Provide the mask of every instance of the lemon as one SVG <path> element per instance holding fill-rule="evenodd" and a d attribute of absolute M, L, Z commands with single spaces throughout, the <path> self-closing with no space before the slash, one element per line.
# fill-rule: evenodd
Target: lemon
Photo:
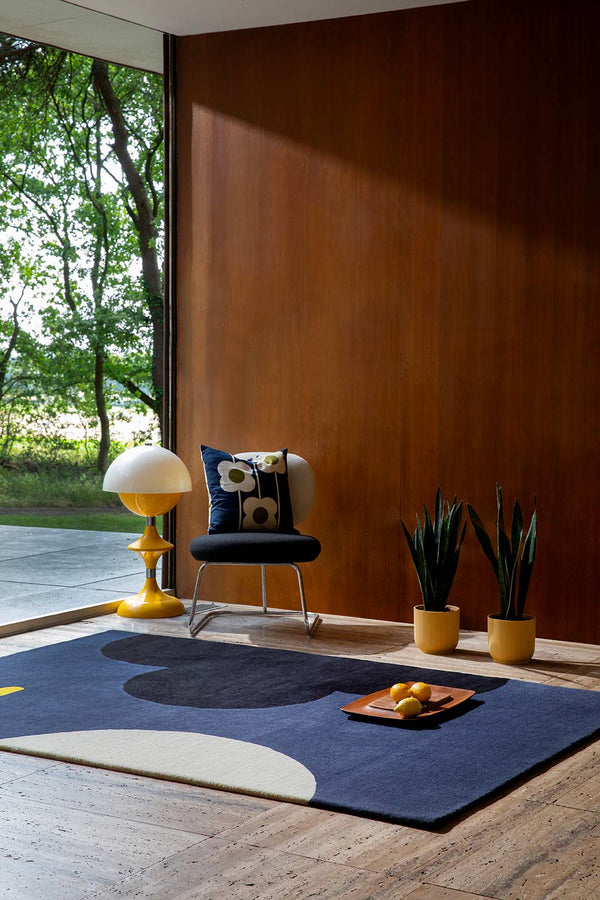
<path fill-rule="evenodd" d="M 426 683 L 420 682 L 416 682 L 411 685 L 410 694 L 418 700 L 422 702 L 428 701 L 431 698 L 432 692 L 431 686 Z"/>
<path fill-rule="evenodd" d="M 418 716 L 422 709 L 422 704 L 416 697 L 409 697 L 400 701 L 394 709 L 394 711 L 399 713 L 402 717 L 409 718 Z"/>
<path fill-rule="evenodd" d="M 390 695 L 393 700 L 397 702 L 402 700 L 411 696 L 410 689 L 408 685 L 404 683 L 395 683 L 390 689 Z"/>

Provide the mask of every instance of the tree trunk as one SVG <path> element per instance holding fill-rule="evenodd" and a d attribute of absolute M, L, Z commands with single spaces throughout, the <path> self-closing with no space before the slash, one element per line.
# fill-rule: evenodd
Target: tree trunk
<path fill-rule="evenodd" d="M 18 307 L 24 295 L 25 289 L 23 287 L 19 301 L 9 300 L 13 308 L 12 317 L 12 330 L 7 345 L 0 355 L 0 404 L 3 398 L 6 380 L 8 371 L 8 367 L 18 339 L 20 328 L 18 317 Z"/>
<path fill-rule="evenodd" d="M 110 425 L 107 411 L 104 387 L 104 355 L 100 348 L 96 346 L 95 352 L 94 389 L 97 415 L 100 428 L 100 439 L 97 460 L 97 466 L 102 475 L 106 473 L 110 443 Z"/>
<path fill-rule="evenodd" d="M 144 180 L 131 158 L 128 147 L 128 132 L 121 105 L 111 83 L 107 63 L 101 60 L 93 60 L 92 71 L 94 85 L 103 102 L 111 123 L 114 140 L 114 149 L 124 174 L 135 205 L 137 216 L 136 226 L 142 262 L 142 274 L 147 305 L 152 323 L 153 340 L 152 349 L 152 377 L 155 399 L 154 410 L 158 416 L 162 434 L 163 430 L 162 400 L 163 396 L 164 324 L 164 308 L 162 275 L 156 250 L 157 230 L 151 203 Z"/>

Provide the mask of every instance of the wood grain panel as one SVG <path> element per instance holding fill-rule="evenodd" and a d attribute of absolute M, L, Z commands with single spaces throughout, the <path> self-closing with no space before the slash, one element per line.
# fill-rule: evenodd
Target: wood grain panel
<path fill-rule="evenodd" d="M 501 481 L 508 499 L 518 495 L 528 513 L 537 494 L 540 541 L 529 606 L 544 637 L 600 642 L 600 619 L 595 598 L 600 556 L 594 526 L 600 511 L 599 335 L 600 139 L 596 102 L 600 85 L 595 46 L 600 10 L 592 0 L 473 0 L 467 3 L 347 19 L 183 38 L 177 42 L 178 100 L 178 451 L 192 470 L 196 490 L 177 507 L 178 592 L 190 596 L 195 567 L 187 552 L 188 541 L 206 525 L 206 499 L 198 447 L 201 441 L 230 451 L 287 446 L 310 459 L 317 473 L 318 501 L 305 529 L 324 544 L 320 560 L 305 568 L 311 609 L 408 621 L 418 590 L 395 511 L 410 521 L 415 511 L 432 504 L 436 486 L 470 500 L 491 526 L 495 483 Z M 485 628 L 485 615 L 497 607 L 495 582 L 472 534 L 468 535 L 455 589 L 464 627 Z M 207 595 L 247 602 L 257 599 L 258 577 L 218 571 L 207 578 Z M 292 572 L 271 575 L 274 605 L 289 606 L 295 594 Z"/>

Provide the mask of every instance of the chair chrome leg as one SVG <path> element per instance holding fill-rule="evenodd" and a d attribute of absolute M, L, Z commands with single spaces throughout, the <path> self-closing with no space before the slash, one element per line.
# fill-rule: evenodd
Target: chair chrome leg
<path fill-rule="evenodd" d="M 193 595 L 192 604 L 188 623 L 190 626 L 193 620 L 196 608 L 198 597 L 199 589 L 202 573 L 207 564 L 203 563 L 198 569 Z"/>
<path fill-rule="evenodd" d="M 261 565 L 261 576 L 262 598 L 262 603 L 263 613 L 268 613 L 267 606 L 266 579 L 266 565 Z"/>
<path fill-rule="evenodd" d="M 228 563 L 204 562 L 200 566 L 197 574 L 189 619 L 189 633 L 194 638 L 212 617 L 220 614 L 255 615 L 271 615 L 275 617 L 295 616 L 299 614 L 294 611 L 279 611 L 269 612 L 267 607 L 266 570 L 267 564 L 253 564 L 261 566 L 262 610 L 257 609 L 240 611 L 225 604 L 219 604 L 213 603 L 203 609 L 194 622 L 199 595 L 201 579 L 205 568 L 211 565 L 248 565 L 240 563 L 226 564 Z M 298 566 L 292 563 L 281 563 L 277 565 L 289 565 L 296 571 L 300 594 L 301 608 L 306 634 L 310 638 L 318 625 L 321 621 L 321 617 L 316 613 L 307 613 L 302 574 Z"/>
<path fill-rule="evenodd" d="M 304 626 L 308 637 L 312 637 L 312 633 L 317 626 L 321 622 L 320 616 L 316 613 L 312 623 L 309 621 L 309 617 L 307 612 L 302 574 L 300 568 L 295 564 L 291 563 L 289 564 L 296 572 L 299 586 L 302 614 L 303 614 Z"/>
<path fill-rule="evenodd" d="M 200 565 L 196 578 L 190 614 L 188 623 L 190 634 L 193 638 L 206 623 L 213 614 L 217 613 L 223 609 L 222 605 L 218 604 L 212 604 L 204 610 L 197 623 L 192 625 L 194 619 L 199 593 L 200 583 L 204 569 L 212 563 L 206 562 Z"/>

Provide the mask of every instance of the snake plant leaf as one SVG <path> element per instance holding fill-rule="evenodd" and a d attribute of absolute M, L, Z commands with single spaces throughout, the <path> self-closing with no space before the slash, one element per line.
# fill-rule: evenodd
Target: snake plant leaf
<path fill-rule="evenodd" d="M 428 603 L 429 592 L 429 588 L 427 576 L 427 570 L 424 552 L 423 537 L 422 532 L 418 533 L 416 548 L 418 561 L 418 575 L 424 604 Z"/>
<path fill-rule="evenodd" d="M 415 547 L 416 541 L 416 531 L 413 538 L 401 518 L 400 521 L 402 526 L 415 568 L 418 574 L 418 560 L 416 551 Z"/>
<path fill-rule="evenodd" d="M 423 530 L 424 532 L 428 525 L 430 529 L 433 530 L 433 526 L 431 520 L 429 512 L 425 504 L 423 508 L 424 512 L 424 519 Z M 418 516 L 417 517 L 417 521 L 419 521 Z"/>
<path fill-rule="evenodd" d="M 442 579 L 441 579 L 438 592 L 438 601 L 439 607 L 442 611 L 446 607 L 449 595 L 455 576 L 458 565 L 459 557 L 459 552 L 457 551 L 447 559 Z"/>
<path fill-rule="evenodd" d="M 508 611 L 507 617 L 512 618 L 516 616 L 516 612 L 514 602 L 518 571 L 519 558 L 523 529 L 523 521 L 521 509 L 517 499 L 515 499 L 513 509 L 511 529 L 511 556 L 509 572 L 507 601 Z"/>
<path fill-rule="evenodd" d="M 507 591 L 507 573 L 506 562 L 507 544 L 510 555 L 510 547 L 508 539 L 503 528 L 500 524 L 500 519 L 497 520 L 497 562 L 498 580 L 500 596 L 500 602 L 501 614 L 503 618 L 508 618 L 509 613 Z"/>
<path fill-rule="evenodd" d="M 456 547 L 459 530 L 462 520 L 463 510 L 463 506 L 462 502 L 456 507 L 456 497 L 448 514 L 448 522 L 446 551 L 452 551 Z"/>
<path fill-rule="evenodd" d="M 521 568 L 516 607 L 516 613 L 518 618 L 522 618 L 536 553 L 537 535 L 537 512 L 535 508 L 527 535 L 525 539 L 521 561 Z M 534 499 L 534 508 L 535 506 L 535 497 Z"/>
<path fill-rule="evenodd" d="M 507 618 L 518 618 L 515 606 L 515 595 L 519 565 L 518 567 L 519 559 L 518 555 L 512 559 L 512 568 L 510 571 L 508 580 L 507 603 Z"/>
<path fill-rule="evenodd" d="M 432 522 L 426 506 L 424 510 L 425 519 L 423 529 L 423 543 L 426 567 L 432 585 L 432 589 L 435 594 L 437 566 L 437 545 L 436 538 Z"/>
<path fill-rule="evenodd" d="M 440 543 L 441 531 L 443 524 L 443 505 L 441 488 L 438 484 L 435 501 L 435 534 L 438 547 Z"/>
<path fill-rule="evenodd" d="M 511 531 L 511 545 L 513 557 L 517 559 L 520 548 L 523 531 L 523 519 L 521 509 L 517 499 L 514 502 Z"/>
<path fill-rule="evenodd" d="M 440 608 L 438 600 L 439 592 L 437 581 L 432 578 L 432 572 L 427 572 L 428 592 L 427 601 L 424 605 L 427 610 L 439 611 Z"/>
<path fill-rule="evenodd" d="M 451 588 L 455 577 L 458 565 L 462 543 L 466 532 L 467 526 L 465 522 L 458 544 L 451 549 L 445 562 L 443 569 L 443 576 L 440 582 L 438 599 L 440 608 L 443 609 L 446 607 Z"/>
<path fill-rule="evenodd" d="M 537 518 L 534 499 L 534 512 L 520 558 L 519 557 L 523 533 L 523 520 L 521 508 L 516 499 L 513 508 L 510 539 L 505 529 L 503 515 L 503 502 L 501 485 L 496 484 L 497 515 L 496 522 L 497 557 L 494 553 L 491 542 L 478 515 L 467 502 L 467 509 L 477 537 L 487 558 L 491 563 L 499 584 L 500 600 L 500 615 L 507 619 L 521 619 L 528 589 L 536 550 Z"/>
<path fill-rule="evenodd" d="M 500 485 L 496 483 L 497 513 L 497 523 L 496 521 L 497 539 L 498 578 L 500 593 L 500 599 L 501 613 L 504 618 L 511 618 L 509 590 L 510 574 L 512 568 L 512 552 L 509 540 L 505 530 L 503 512 L 503 504 L 502 489 Z"/>
<path fill-rule="evenodd" d="M 497 513 L 497 523 L 500 528 L 504 531 L 503 509 L 503 505 L 502 490 L 501 486 L 497 482 L 496 487 Z"/>
<path fill-rule="evenodd" d="M 412 538 L 402 519 L 400 519 L 418 577 L 425 609 L 431 611 L 442 611 L 446 608 L 447 600 L 457 568 L 461 545 L 464 538 L 464 529 L 458 547 L 456 543 L 462 514 L 462 504 L 456 508 L 456 496 L 451 507 L 442 497 L 441 488 L 437 488 L 435 503 L 435 513 L 433 521 L 426 506 L 424 506 L 424 517 L 422 526 L 417 514 L 417 527 Z"/>
<path fill-rule="evenodd" d="M 414 536 L 411 536 L 403 521 L 400 519 L 401 524 L 406 538 L 423 597 L 425 599 L 426 586 L 424 589 L 424 583 L 425 579 L 424 572 L 424 558 L 422 552 L 422 541 L 419 540 L 418 529 L 415 531 Z"/>
<path fill-rule="evenodd" d="M 451 549 L 450 546 L 450 530 L 451 522 L 448 505 L 446 504 L 444 511 L 443 522 L 439 533 L 438 552 L 438 563 L 443 567 L 447 560 Z"/>
<path fill-rule="evenodd" d="M 498 562 L 492 546 L 491 542 L 480 518 L 472 506 L 467 502 L 467 508 L 470 519 L 477 538 L 485 555 L 491 564 L 496 578 L 498 577 Z"/>
<path fill-rule="evenodd" d="M 514 564 L 513 555 L 509 539 L 505 531 L 499 527 L 497 536 L 498 540 L 498 564 L 502 560 L 504 570 L 507 583 Z"/>

